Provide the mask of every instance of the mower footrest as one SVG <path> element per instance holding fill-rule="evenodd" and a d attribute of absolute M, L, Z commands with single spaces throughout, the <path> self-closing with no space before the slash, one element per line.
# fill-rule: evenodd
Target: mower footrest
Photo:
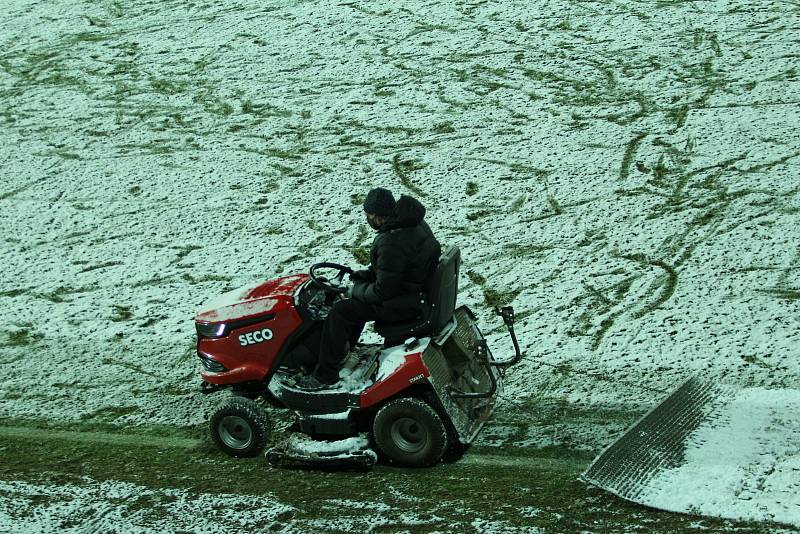
<path fill-rule="evenodd" d="M 301 431 L 310 435 L 318 434 L 329 435 L 344 435 L 353 434 L 356 428 L 355 423 L 349 419 L 350 409 L 344 412 L 328 414 L 299 414 L 298 421 Z"/>

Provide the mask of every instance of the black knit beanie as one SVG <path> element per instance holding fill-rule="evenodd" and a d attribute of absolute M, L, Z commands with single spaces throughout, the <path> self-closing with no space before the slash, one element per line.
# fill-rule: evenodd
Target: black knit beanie
<path fill-rule="evenodd" d="M 369 191 L 363 205 L 364 212 L 382 216 L 388 216 L 393 213 L 395 205 L 395 200 L 391 192 L 384 188 L 379 187 Z"/>

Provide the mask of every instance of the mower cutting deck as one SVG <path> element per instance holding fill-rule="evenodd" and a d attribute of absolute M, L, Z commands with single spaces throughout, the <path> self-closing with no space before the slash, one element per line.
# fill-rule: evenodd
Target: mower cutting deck
<path fill-rule="evenodd" d="M 472 443 L 494 408 L 503 369 L 522 358 L 513 328 L 513 308 L 495 309 L 507 326 L 515 348 L 514 358 L 496 362 L 475 322 L 475 316 L 465 305 L 455 309 L 460 255 L 454 246 L 443 255 L 421 298 L 423 313 L 416 320 L 401 324 L 375 324 L 375 330 L 385 338 L 384 345 L 361 345 L 353 350 L 340 375 L 340 382 L 329 389 L 310 392 L 295 387 L 296 380 L 315 365 L 322 324 L 330 308 L 344 291 L 341 281 L 350 268 L 330 263 L 312 265 L 309 275 L 293 275 L 229 293 L 207 304 L 197 317 L 198 354 L 203 364 L 203 391 L 207 393 L 229 388 L 234 393 L 211 417 L 211 436 L 220 449 L 233 456 L 259 455 L 268 440 L 270 424 L 262 402 L 294 411 L 299 432 L 316 439 L 307 446 L 283 446 L 271 449 L 267 456 L 273 464 L 354 462 L 372 466 L 375 456 L 364 437 L 354 449 L 354 436 L 366 436 L 384 459 L 398 465 L 419 466 L 435 464 L 452 445 Z M 321 268 L 339 269 L 339 275 L 329 282 L 317 274 Z"/>

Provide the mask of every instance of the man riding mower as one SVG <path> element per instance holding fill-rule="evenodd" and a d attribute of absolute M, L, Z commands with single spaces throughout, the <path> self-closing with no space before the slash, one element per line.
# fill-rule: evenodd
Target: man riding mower
<path fill-rule="evenodd" d="M 227 387 L 234 392 L 211 416 L 211 435 L 218 447 L 232 456 L 254 456 L 264 449 L 271 426 L 262 402 L 294 411 L 299 432 L 318 440 L 307 440 L 304 445 L 272 448 L 267 455 L 270 462 L 337 463 L 345 460 L 371 466 L 377 459 L 373 446 L 387 462 L 419 467 L 436 463 L 451 446 L 471 443 L 493 411 L 504 369 L 522 359 L 513 327 L 513 308 L 495 309 L 507 324 L 516 355 L 504 361 L 494 360 L 472 312 L 465 306 L 456 307 L 460 253 L 456 246 L 443 253 L 424 220 L 425 208 L 414 198 L 403 196 L 396 202 L 386 189 L 371 190 L 364 205 L 370 225 L 379 231 L 371 249 L 371 268 L 356 272 L 343 265 L 318 262 L 305 274 L 287 276 L 226 294 L 205 305 L 195 319 L 198 335 L 198 354 L 203 364 L 203 392 L 210 393 Z M 373 319 L 375 331 L 385 339 L 382 345 L 356 345 L 365 323 Z M 336 277 L 323 278 L 321 269 L 338 269 Z M 349 288 L 342 283 L 346 273 L 355 283 Z M 302 369 L 313 371 L 302 377 Z"/>

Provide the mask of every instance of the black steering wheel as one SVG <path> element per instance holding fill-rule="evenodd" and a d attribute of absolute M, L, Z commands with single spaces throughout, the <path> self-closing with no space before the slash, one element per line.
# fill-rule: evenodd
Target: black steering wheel
<path fill-rule="evenodd" d="M 312 265 L 309 271 L 309 275 L 313 282 L 327 292 L 338 294 L 344 294 L 348 289 L 341 284 L 345 274 L 353 274 L 352 268 L 335 263 L 327 262 L 317 263 Z M 330 283 L 327 278 L 321 276 L 316 272 L 321 269 L 338 269 L 338 274 L 332 279 L 336 281 L 335 285 Z"/>

